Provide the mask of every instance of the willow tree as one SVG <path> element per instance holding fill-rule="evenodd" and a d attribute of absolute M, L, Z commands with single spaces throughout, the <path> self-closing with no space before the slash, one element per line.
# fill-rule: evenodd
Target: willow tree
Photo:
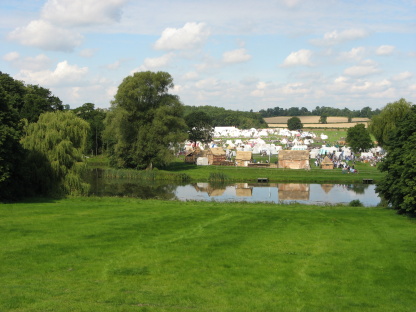
<path fill-rule="evenodd" d="M 174 87 L 172 76 L 165 72 L 148 72 L 137 72 L 125 78 L 119 86 L 110 110 L 105 120 L 104 140 L 108 145 L 108 149 L 112 165 L 117 167 L 143 169 L 147 168 L 151 169 L 155 165 L 165 165 L 173 158 L 173 151 L 171 147 L 187 138 L 187 126 L 182 116 L 184 108 L 178 97 L 167 92 Z"/>
<path fill-rule="evenodd" d="M 389 103 L 382 109 L 380 114 L 373 116 L 369 125 L 369 130 L 374 136 L 380 146 L 385 146 L 388 138 L 391 133 L 396 130 L 396 124 L 408 114 L 410 113 L 412 105 L 411 103 L 406 101 L 405 99 L 401 98 L 400 100 L 392 103 Z"/>
<path fill-rule="evenodd" d="M 29 124 L 26 128 L 26 135 L 22 138 L 21 142 L 24 148 L 28 150 L 28 164 L 31 168 L 28 173 L 31 186 L 34 188 L 36 193 L 45 194 L 87 194 L 89 185 L 83 182 L 81 178 L 82 169 L 85 168 L 83 161 L 83 152 L 85 149 L 89 126 L 87 122 L 80 118 L 70 111 L 58 111 L 41 114 L 37 122 Z"/>

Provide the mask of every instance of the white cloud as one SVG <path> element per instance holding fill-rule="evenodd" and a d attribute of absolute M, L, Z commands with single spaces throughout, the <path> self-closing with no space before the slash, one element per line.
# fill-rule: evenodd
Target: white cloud
<path fill-rule="evenodd" d="M 4 55 L 3 59 L 9 62 L 15 67 L 21 69 L 36 70 L 40 70 L 46 68 L 50 65 L 51 61 L 49 57 L 44 54 L 40 54 L 34 57 L 23 57 L 17 52 L 11 52 L 5 55 Z"/>
<path fill-rule="evenodd" d="M 119 68 L 121 64 L 121 61 L 119 60 L 115 61 L 114 63 L 110 64 L 109 63 L 106 67 L 111 70 L 114 70 Z"/>
<path fill-rule="evenodd" d="M 318 45 L 335 45 L 343 42 L 348 41 L 364 38 L 369 35 L 368 34 L 367 32 L 361 29 L 348 29 L 341 32 L 339 32 L 336 30 L 329 32 L 325 33 L 323 38 L 321 39 L 315 39 L 311 40 L 311 43 Z"/>
<path fill-rule="evenodd" d="M 48 86 L 69 85 L 82 81 L 85 76 L 88 72 L 88 67 L 80 67 L 76 65 L 70 65 L 67 61 L 63 61 L 58 63 L 54 71 L 46 70 L 38 71 L 26 70 L 22 70 L 18 73 L 17 78 L 26 82 L 26 83 L 37 84 L 48 87 Z"/>
<path fill-rule="evenodd" d="M 3 58 L 6 62 L 7 61 L 11 62 L 16 60 L 19 59 L 20 56 L 18 52 L 11 52 L 3 56 Z"/>
<path fill-rule="evenodd" d="M 208 78 L 206 79 L 200 80 L 195 83 L 195 86 L 200 89 L 211 90 L 217 90 L 220 86 L 221 85 L 217 79 L 213 78 Z"/>
<path fill-rule="evenodd" d="M 292 8 L 296 6 L 297 6 L 300 1 L 298 0 L 283 0 L 284 3 L 287 7 Z"/>
<path fill-rule="evenodd" d="M 196 72 L 193 71 L 189 72 L 188 72 L 183 75 L 182 78 L 186 80 L 194 80 L 198 78 L 199 76 L 200 75 Z"/>
<path fill-rule="evenodd" d="M 279 89 L 280 92 L 286 95 L 298 94 L 302 94 L 309 93 L 310 91 L 310 89 L 306 87 L 303 83 L 297 82 L 295 83 L 289 83 L 285 85 Z"/>
<path fill-rule="evenodd" d="M 96 49 L 86 48 L 88 49 L 84 49 L 79 52 L 79 55 L 82 57 L 88 58 L 92 57 L 96 53 L 97 49 Z"/>
<path fill-rule="evenodd" d="M 268 84 L 266 82 L 260 81 L 259 81 L 256 86 L 256 89 L 251 92 L 250 95 L 253 96 L 257 97 L 261 97 L 265 96 L 267 88 L 268 88 Z"/>
<path fill-rule="evenodd" d="M 376 49 L 376 54 L 381 56 L 390 55 L 394 52 L 395 48 L 394 46 L 388 45 L 382 45 Z"/>
<path fill-rule="evenodd" d="M 50 23 L 43 20 L 33 20 L 25 27 L 20 27 L 14 30 L 9 34 L 9 38 L 18 42 L 24 45 L 37 47 L 45 50 L 64 51 L 72 51 L 74 47 L 80 45 L 84 38 L 79 34 L 62 28 L 56 27 Z"/>
<path fill-rule="evenodd" d="M 145 59 L 142 65 L 132 71 L 131 74 L 138 71 L 146 71 L 155 69 L 163 67 L 168 65 L 174 55 L 173 53 L 169 53 L 161 56 L 160 57 L 148 58 Z"/>
<path fill-rule="evenodd" d="M 234 50 L 230 51 L 228 51 L 223 53 L 223 62 L 226 63 L 238 63 L 245 62 L 251 59 L 251 55 L 247 54 L 247 53 L 246 49 L 242 48 Z"/>
<path fill-rule="evenodd" d="M 291 53 L 284 61 L 282 65 L 283 67 L 296 66 L 298 65 L 311 66 L 313 65 L 310 59 L 312 55 L 312 51 L 304 49 L 301 49 L 301 50 L 294 52 Z"/>
<path fill-rule="evenodd" d="M 121 17 L 121 11 L 122 7 L 128 0 L 102 0 L 98 1 L 94 0 L 48 0 L 45 4 L 42 10 L 42 18 L 51 22 L 56 25 L 67 26 L 78 26 L 100 24 L 107 24 L 119 21 Z"/>
<path fill-rule="evenodd" d="M 393 80 L 397 81 L 401 81 L 406 80 L 413 77 L 413 74 L 411 72 L 407 71 L 405 71 L 393 76 Z"/>
<path fill-rule="evenodd" d="M 363 47 L 356 47 L 358 48 L 353 48 L 349 51 L 340 53 L 340 59 L 343 60 L 361 60 L 363 57 L 365 53 L 365 48 Z"/>
<path fill-rule="evenodd" d="M 210 34 L 210 32 L 207 27 L 204 23 L 186 23 L 183 28 L 166 28 L 162 33 L 161 37 L 155 42 L 154 48 L 158 50 L 184 50 L 197 48 L 203 45 L 206 40 Z"/>
<path fill-rule="evenodd" d="M 347 76 L 361 77 L 370 75 L 381 72 L 380 71 L 380 70 L 375 62 L 371 60 L 365 60 L 359 65 L 354 66 L 347 68 L 344 70 L 344 74 L 349 75 Z"/>

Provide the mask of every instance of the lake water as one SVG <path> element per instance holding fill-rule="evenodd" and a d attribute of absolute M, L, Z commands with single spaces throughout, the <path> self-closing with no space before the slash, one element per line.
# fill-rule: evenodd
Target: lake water
<path fill-rule="evenodd" d="M 91 195 L 100 196 L 116 196 L 133 197 L 145 199 L 159 199 L 188 201 L 186 200 L 207 201 L 234 202 L 240 201 L 253 202 L 286 203 L 295 202 L 311 204 L 347 204 L 353 200 L 359 200 L 366 206 L 375 206 L 380 203 L 380 199 L 375 191 L 375 185 L 369 184 L 316 184 L 294 183 L 239 183 L 223 185 L 218 185 L 207 183 L 194 183 L 185 185 L 168 183 L 164 181 L 146 182 L 135 181 L 124 179 L 105 179 L 97 177 L 93 178 L 89 181 L 91 184 Z"/>

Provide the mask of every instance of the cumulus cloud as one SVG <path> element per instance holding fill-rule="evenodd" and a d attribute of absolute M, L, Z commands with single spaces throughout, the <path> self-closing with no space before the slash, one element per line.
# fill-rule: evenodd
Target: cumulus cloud
<path fill-rule="evenodd" d="M 390 55 L 394 52 L 395 48 L 394 46 L 388 45 L 382 45 L 376 49 L 376 54 L 382 56 Z"/>
<path fill-rule="evenodd" d="M 362 62 L 361 63 L 361 64 L 347 68 L 344 70 L 344 74 L 349 76 L 360 77 L 371 75 L 380 72 L 380 70 L 375 62 L 371 60 L 366 60 Z"/>
<path fill-rule="evenodd" d="M 363 47 L 356 47 L 358 48 L 353 48 L 349 51 L 340 53 L 340 57 L 338 57 L 342 60 L 361 60 L 363 57 L 365 53 L 365 48 Z"/>
<path fill-rule="evenodd" d="M 411 72 L 407 71 L 406 71 L 404 72 L 403 72 L 393 76 L 393 80 L 397 81 L 401 81 L 406 80 L 413 77 L 413 74 Z"/>
<path fill-rule="evenodd" d="M 146 58 L 143 63 L 139 68 L 133 70 L 132 73 L 139 71 L 145 71 L 163 67 L 168 65 L 174 55 L 173 53 L 169 53 L 159 57 L 151 58 Z"/>
<path fill-rule="evenodd" d="M 49 86 L 68 85 L 82 81 L 88 72 L 88 67 L 80 67 L 76 65 L 70 65 L 66 60 L 57 64 L 57 65 L 54 71 L 48 70 L 37 71 L 27 70 L 22 70 L 18 73 L 17 78 L 31 84 L 38 84 L 44 86 Z"/>
<path fill-rule="evenodd" d="M 19 59 L 20 56 L 19 53 L 14 51 L 14 52 L 7 53 L 7 54 L 3 56 L 3 58 L 6 62 L 7 61 L 11 62 L 16 60 Z"/>
<path fill-rule="evenodd" d="M 40 54 L 34 57 L 24 57 L 20 56 L 20 54 L 16 52 L 10 52 L 3 57 L 3 59 L 9 62 L 15 67 L 20 68 L 18 69 L 38 70 L 46 68 L 50 65 L 51 61 L 50 58 L 43 54 Z"/>
<path fill-rule="evenodd" d="M 48 0 L 43 7 L 42 12 L 42 19 L 49 21 L 53 24 L 68 27 L 101 24 L 108 24 L 119 21 L 121 18 L 121 11 L 122 7 L 128 0 L 102 0 L 98 1 L 94 0 Z"/>
<path fill-rule="evenodd" d="M 251 59 L 251 55 L 248 54 L 245 48 L 235 49 L 237 50 L 228 51 L 223 53 L 223 58 L 222 58 L 224 63 L 238 63 L 245 62 Z"/>
<path fill-rule="evenodd" d="M 282 65 L 283 67 L 287 67 L 300 65 L 307 66 L 311 66 L 313 65 L 310 59 L 312 55 L 312 51 L 304 49 L 301 49 L 301 50 L 294 52 L 291 53 L 284 61 Z"/>
<path fill-rule="evenodd" d="M 181 28 L 166 28 L 162 33 L 161 37 L 155 42 L 154 48 L 158 50 L 187 50 L 197 48 L 203 45 L 206 40 L 210 34 L 210 32 L 207 27 L 204 23 L 187 23 Z"/>
<path fill-rule="evenodd" d="M 16 41 L 27 46 L 31 46 L 47 50 L 60 51 L 64 51 L 68 52 L 73 50 L 73 48 L 80 45 L 84 38 L 79 34 L 63 28 L 56 27 L 47 21 L 41 20 L 33 20 L 25 27 L 21 27 L 17 28 L 9 34 L 9 39 Z"/>
<path fill-rule="evenodd" d="M 348 41 L 364 38 L 368 36 L 367 32 L 361 29 L 348 29 L 343 31 L 339 32 L 335 30 L 331 32 L 325 33 L 323 38 L 319 39 L 315 39 L 311 40 L 311 43 L 318 45 L 324 45 L 326 46 L 331 45 L 335 45 L 343 42 Z"/>

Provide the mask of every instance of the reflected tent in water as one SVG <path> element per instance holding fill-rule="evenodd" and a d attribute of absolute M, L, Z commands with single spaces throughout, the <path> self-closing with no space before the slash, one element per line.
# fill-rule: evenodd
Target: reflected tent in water
<path fill-rule="evenodd" d="M 278 186 L 278 194 L 279 200 L 309 200 L 310 190 L 310 185 L 308 184 L 290 183 L 279 183 Z"/>

